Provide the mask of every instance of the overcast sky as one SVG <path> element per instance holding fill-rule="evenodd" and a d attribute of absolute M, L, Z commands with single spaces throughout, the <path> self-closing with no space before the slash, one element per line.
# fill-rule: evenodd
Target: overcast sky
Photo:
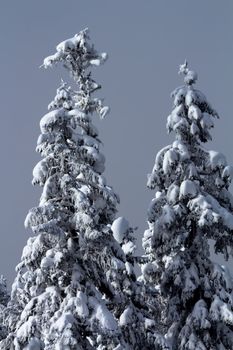
<path fill-rule="evenodd" d="M 198 72 L 198 88 L 204 92 L 222 118 L 216 122 L 213 134 L 214 140 L 207 147 L 225 153 L 229 163 L 233 165 L 233 117 L 232 112 L 233 82 L 233 0 L 201 0 L 190 1 L 184 0 L 146 0 L 142 1 L 132 0 L 38 0 L 1 0 L 0 27 L 1 127 L 0 145 L 1 149 L 0 196 L 1 219 L 0 270 L 11 282 L 15 275 L 14 268 L 20 260 L 21 252 L 31 232 L 26 232 L 22 224 L 29 208 L 37 205 L 42 189 L 31 186 L 32 170 L 39 158 L 35 151 L 36 140 L 39 134 L 39 120 L 46 113 L 48 103 L 52 100 L 61 78 L 68 80 L 67 72 L 59 68 L 45 71 L 39 68 L 44 57 L 54 52 L 54 47 L 61 41 L 72 36 L 85 27 L 89 27 L 92 40 L 98 50 L 108 51 L 109 59 L 106 64 L 94 70 L 93 75 L 103 88 L 101 94 L 111 109 L 111 113 L 106 120 L 100 122 L 95 118 L 104 146 L 103 152 L 106 157 L 106 175 L 108 184 L 112 185 L 121 198 L 119 214 L 128 218 L 133 226 L 139 226 L 137 233 L 139 246 L 143 231 L 147 228 L 146 212 L 154 192 L 146 189 L 147 174 L 151 171 L 156 153 L 171 141 L 173 137 L 168 137 L 165 129 L 166 119 L 172 108 L 170 93 L 174 88 L 182 84 L 182 77 L 177 74 L 179 65 L 187 58 L 192 69 Z"/>

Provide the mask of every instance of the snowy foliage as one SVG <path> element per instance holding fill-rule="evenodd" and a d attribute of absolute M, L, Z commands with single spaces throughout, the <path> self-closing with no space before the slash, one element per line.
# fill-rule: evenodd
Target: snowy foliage
<path fill-rule="evenodd" d="M 21 261 L 16 268 L 17 275 L 13 284 L 10 299 L 7 293 L 5 279 L 0 277 L 0 350 L 211 350 L 233 350 L 233 279 L 226 267 L 211 262 L 208 241 L 213 239 L 215 252 L 224 254 L 226 259 L 233 254 L 233 198 L 229 191 L 233 170 L 221 153 L 205 149 L 202 144 L 211 139 L 210 131 L 218 115 L 201 92 L 194 88 L 198 75 L 189 69 L 186 61 L 178 71 L 184 75 L 184 85 L 173 92 L 174 106 L 167 120 L 167 130 L 176 134 L 175 141 L 164 148 L 157 154 L 154 167 L 148 179 L 148 187 L 157 190 L 148 210 L 148 228 L 143 235 L 144 256 L 137 257 L 134 230 L 123 216 L 115 219 L 119 198 L 104 177 L 105 159 L 101 151 L 101 142 L 91 117 L 96 113 L 102 120 L 110 110 L 100 98 L 93 97 L 93 93 L 101 87 L 91 77 L 91 68 L 105 62 L 107 55 L 96 51 L 90 43 L 87 28 L 56 46 L 56 53 L 44 59 L 43 67 L 47 68 L 62 62 L 76 82 L 75 90 L 62 81 L 54 99 L 48 106 L 48 111 L 40 121 L 40 133 L 35 150 L 43 157 L 33 169 L 33 184 L 43 187 L 38 207 L 30 209 L 25 221 L 25 227 L 31 229 L 33 233 L 23 250 Z M 135 267 L 138 262 L 142 265 L 142 275 L 136 278 Z"/>
<path fill-rule="evenodd" d="M 87 27 L 72 38 L 66 40 L 57 45 L 55 54 L 49 56 L 44 59 L 43 67 L 47 68 L 51 67 L 60 62 L 67 68 L 74 79 L 78 84 L 80 88 L 79 92 L 75 95 L 77 107 L 81 110 L 91 113 L 96 112 L 103 118 L 109 111 L 109 107 L 102 105 L 102 100 L 97 98 L 91 99 L 89 95 L 102 87 L 92 79 L 90 73 L 88 73 L 88 68 L 101 65 L 107 60 L 107 53 L 100 53 L 95 50 L 94 46 L 89 43 L 89 32 Z M 55 99 L 54 103 L 56 103 Z"/>
<path fill-rule="evenodd" d="M 117 242 L 121 245 L 122 249 L 128 259 L 131 255 L 133 258 L 136 249 L 135 240 L 136 240 L 133 234 L 134 233 L 134 229 L 129 226 L 129 222 L 123 217 L 119 217 L 113 222 L 112 227 L 113 235 Z"/>
<path fill-rule="evenodd" d="M 9 298 L 8 292 L 7 290 L 6 279 L 2 276 L 0 276 L 0 340 L 6 337 L 7 333 L 6 325 L 5 322 L 7 311 L 7 305 Z"/>
<path fill-rule="evenodd" d="M 6 306 L 8 301 L 9 297 L 7 290 L 7 288 L 6 279 L 2 276 L 0 276 L 0 304 Z"/>
<path fill-rule="evenodd" d="M 33 169 L 33 185 L 38 184 L 43 188 L 39 205 L 29 211 L 25 221 L 25 226 L 31 229 L 34 234 L 28 241 L 23 251 L 21 262 L 17 265 L 17 275 L 13 285 L 9 307 L 11 311 L 8 321 L 9 335 L 0 345 L 0 349 L 31 350 L 83 350 L 94 349 L 103 350 L 140 349 L 145 342 L 144 328 L 146 320 L 137 307 L 140 301 L 140 283 L 136 281 L 133 266 L 129 261 L 135 248 L 130 229 L 125 235 L 122 247 L 114 238 L 111 226 L 115 217 L 119 198 L 107 183 L 103 175 L 105 158 L 100 151 L 101 142 L 98 137 L 98 132 L 92 121 L 92 115 L 95 111 L 102 119 L 108 111 L 100 99 L 92 98 L 93 92 L 100 87 L 92 78 L 88 68 L 93 65 L 98 65 L 106 59 L 106 54 L 99 54 L 89 43 L 86 29 L 74 37 L 58 45 L 56 54 L 44 60 L 44 64 L 46 68 L 54 63 L 61 62 L 68 68 L 78 86 L 78 91 L 73 90 L 62 82 L 53 101 L 48 106 L 49 111 L 40 121 L 40 133 L 36 149 L 43 158 Z M 131 317 L 126 317 L 126 309 L 130 313 Z M 121 324 L 122 317 L 127 321 Z"/>
<path fill-rule="evenodd" d="M 162 308 L 161 315 L 161 329 L 164 335 L 168 346 L 173 350 L 223 350 L 233 349 L 233 289 L 232 280 L 226 268 L 213 263 L 210 258 L 209 253 L 208 239 L 214 240 L 215 252 L 224 254 L 226 259 L 232 254 L 233 242 L 232 230 L 233 226 L 233 202 L 229 187 L 232 178 L 233 168 L 227 165 L 225 157 L 220 153 L 205 149 L 202 144 L 211 139 L 210 130 L 213 126 L 213 120 L 219 116 L 209 103 L 203 93 L 193 87 L 197 80 L 197 74 L 190 70 L 186 62 L 180 68 L 180 73 L 184 74 L 185 85 L 176 89 L 172 94 L 174 101 L 174 107 L 167 121 L 168 132 L 175 132 L 176 140 L 170 145 L 164 148 L 157 154 L 154 167 L 148 179 L 148 187 L 157 190 L 148 210 L 148 222 L 149 228 L 144 232 L 143 245 L 148 261 L 143 267 L 143 278 L 148 287 L 154 284 L 154 289 L 160 291 Z"/>

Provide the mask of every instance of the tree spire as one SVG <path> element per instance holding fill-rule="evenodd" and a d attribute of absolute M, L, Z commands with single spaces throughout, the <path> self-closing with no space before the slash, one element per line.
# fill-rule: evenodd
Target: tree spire
<path fill-rule="evenodd" d="M 186 59 L 185 58 L 185 62 L 179 66 L 179 74 L 184 74 L 184 80 L 185 84 L 191 86 L 196 83 L 198 77 L 197 73 L 191 70 L 189 70 L 188 65 L 188 63 Z"/>
<path fill-rule="evenodd" d="M 96 82 L 91 76 L 90 68 L 93 66 L 98 66 L 102 64 L 107 60 L 107 53 L 99 53 L 90 42 L 89 31 L 87 27 L 73 37 L 62 42 L 56 46 L 56 53 L 45 58 L 42 66 L 46 69 L 55 65 L 60 62 L 69 72 L 78 86 L 79 90 L 76 96 L 77 104 L 80 110 L 89 113 L 97 112 L 102 120 L 109 111 L 109 107 L 103 105 L 103 100 L 96 98 L 92 99 L 91 96 L 96 90 L 101 88 L 101 85 Z"/>
<path fill-rule="evenodd" d="M 210 132 L 210 129 L 214 127 L 213 117 L 218 118 L 218 114 L 207 100 L 204 94 L 193 86 L 197 79 L 197 73 L 189 70 L 187 61 L 185 60 L 184 64 L 180 65 L 179 74 L 183 74 L 185 85 L 177 88 L 173 91 L 171 95 L 174 101 L 174 108 L 167 119 L 167 128 L 168 132 L 175 132 L 177 140 L 182 140 L 187 144 L 199 144 L 202 142 L 206 142 L 212 139 Z"/>

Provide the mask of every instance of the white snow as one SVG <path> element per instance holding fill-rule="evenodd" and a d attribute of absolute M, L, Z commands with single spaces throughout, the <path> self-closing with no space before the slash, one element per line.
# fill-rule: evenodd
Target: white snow
<path fill-rule="evenodd" d="M 48 176 L 50 166 L 49 164 L 52 159 L 52 157 L 50 156 L 48 156 L 37 163 L 33 170 L 33 179 L 32 183 L 34 184 L 38 183 L 41 185 L 43 185 L 46 180 Z"/>
<path fill-rule="evenodd" d="M 56 53 L 45 58 L 43 62 L 44 69 L 51 67 L 59 61 L 65 61 L 67 57 L 72 57 L 72 54 L 79 52 L 83 62 L 85 61 L 86 65 L 91 65 L 98 66 L 106 61 L 107 57 L 107 53 L 97 53 L 92 46 L 90 46 L 88 42 L 89 38 L 88 33 L 88 27 L 78 33 L 73 37 L 65 40 L 60 43 L 56 46 Z M 89 55 L 85 55 L 81 52 L 83 51 Z"/>
<path fill-rule="evenodd" d="M 46 69 L 50 67 L 52 67 L 53 63 L 59 60 L 61 55 L 60 54 L 58 51 L 57 53 L 56 53 L 53 55 L 51 55 L 45 58 L 43 62 L 44 69 L 45 67 Z"/>
<path fill-rule="evenodd" d="M 201 126 L 205 129 L 205 128 L 207 129 L 211 129 L 214 125 L 213 119 L 212 116 L 208 115 L 210 114 L 204 113 L 203 112 L 203 116 L 201 120 L 200 121 Z"/>
<path fill-rule="evenodd" d="M 118 270 L 120 270 L 124 271 L 125 267 L 125 264 L 122 262 L 123 261 L 115 257 L 112 257 L 111 261 L 111 265 L 112 269 L 120 271 Z"/>
<path fill-rule="evenodd" d="M 190 127 L 190 133 L 193 135 L 198 135 L 200 131 L 198 126 L 197 126 L 196 122 L 192 122 L 191 126 Z"/>
<path fill-rule="evenodd" d="M 191 106 L 193 104 L 198 105 L 202 103 L 206 103 L 206 99 L 205 95 L 201 92 L 197 90 L 188 89 L 186 94 L 185 101 L 187 106 Z"/>
<path fill-rule="evenodd" d="M 75 36 L 69 39 L 67 39 L 63 41 L 56 46 L 56 50 L 62 52 L 71 51 L 69 50 L 74 50 L 76 48 L 80 41 L 80 37 L 77 35 L 75 35 Z"/>
<path fill-rule="evenodd" d="M 125 265 L 127 272 L 130 276 L 134 274 L 134 269 L 133 265 L 128 262 L 126 262 Z"/>
<path fill-rule="evenodd" d="M 53 331 L 55 329 L 60 333 L 62 333 L 65 328 L 71 328 L 74 322 L 75 324 L 76 322 L 76 321 L 74 317 L 71 312 L 67 312 L 67 313 L 62 314 L 58 319 L 52 326 Z"/>
<path fill-rule="evenodd" d="M 53 267 L 54 265 L 54 259 L 50 257 L 44 257 L 41 261 L 41 268 L 44 269 L 48 269 Z"/>
<path fill-rule="evenodd" d="M 210 213 L 210 212 L 206 210 L 211 209 L 211 214 L 213 217 L 213 221 L 218 221 L 220 216 L 225 226 L 226 225 L 229 229 L 233 229 L 233 214 L 229 212 L 223 207 L 222 208 L 216 199 L 215 199 L 210 195 L 202 196 L 204 195 L 198 195 L 197 197 L 191 200 L 190 199 L 188 206 L 191 208 L 189 209 L 198 212 L 201 214 Z"/>
<path fill-rule="evenodd" d="M 179 198 L 179 194 L 180 190 L 178 186 L 174 184 L 172 184 L 168 189 L 167 194 L 167 198 L 169 203 L 171 204 L 175 204 Z"/>
<path fill-rule="evenodd" d="M 218 322 L 224 321 L 224 322 L 228 324 L 233 325 L 233 313 L 230 309 L 229 305 L 221 300 L 216 294 L 210 308 L 210 315 L 212 320 Z"/>
<path fill-rule="evenodd" d="M 92 59 L 90 60 L 90 64 L 97 66 L 99 66 L 106 61 L 107 57 L 108 57 L 107 53 L 101 53 L 98 58 Z M 104 114 L 106 115 L 108 111 L 104 112 L 106 111 L 103 111 L 103 116 Z M 104 116 L 103 117 L 104 119 Z"/>
<path fill-rule="evenodd" d="M 174 105 L 177 106 L 182 105 L 184 102 L 185 97 L 186 93 L 186 87 L 182 87 L 175 89 L 171 94 L 171 95 L 174 99 Z"/>
<path fill-rule="evenodd" d="M 75 309 L 76 311 L 81 318 L 85 318 L 88 317 L 89 313 L 88 307 L 87 304 L 87 297 L 83 292 L 79 291 L 78 290 L 76 297 L 75 299 L 74 297 Z M 69 307 L 69 303 L 68 301 L 68 305 Z"/>
<path fill-rule="evenodd" d="M 117 243 L 122 243 L 126 235 L 128 230 L 129 230 L 129 222 L 123 217 L 118 217 L 113 223 L 111 227 L 111 230 L 112 228 L 114 238 L 119 242 Z"/>
<path fill-rule="evenodd" d="M 145 319 L 145 328 L 148 329 L 149 329 L 155 326 L 156 324 L 155 320 L 150 319 L 146 318 Z"/>
<path fill-rule="evenodd" d="M 41 350 L 42 345 L 41 341 L 37 338 L 36 337 L 32 337 L 29 341 L 28 345 L 25 346 L 23 350 Z"/>
<path fill-rule="evenodd" d="M 232 290 L 233 288 L 233 280 L 230 272 L 226 266 L 220 265 L 216 263 L 214 263 L 213 266 L 211 278 L 213 280 L 218 280 L 222 278 L 224 275 L 224 280 L 226 284 L 226 289 L 228 290 Z"/>
<path fill-rule="evenodd" d="M 149 275 L 147 276 L 155 274 L 159 269 L 159 267 L 157 263 L 155 262 L 157 261 L 152 261 L 154 262 L 150 262 L 142 265 L 142 274 L 145 275 Z"/>
<path fill-rule="evenodd" d="M 110 108 L 107 106 L 105 106 L 101 108 L 99 113 L 102 120 L 103 119 L 104 119 L 106 115 L 110 112 Z"/>
<path fill-rule="evenodd" d="M 211 150 L 209 151 L 208 152 L 209 156 L 209 160 L 211 168 L 214 170 L 218 167 L 220 167 L 221 168 L 226 166 L 227 164 L 225 156 L 221 153 Z"/>
<path fill-rule="evenodd" d="M 184 120 L 184 118 L 183 118 L 179 115 L 174 112 L 173 112 L 168 116 L 167 121 L 167 128 L 168 132 L 172 132 L 170 131 L 175 130 L 181 126 Z"/>
<path fill-rule="evenodd" d="M 36 325 L 37 321 L 36 316 L 30 316 L 27 321 L 22 324 L 18 329 L 17 332 L 17 336 L 20 340 L 24 342 L 27 338 L 29 334 L 33 333 L 33 328 L 37 326 Z"/>
<path fill-rule="evenodd" d="M 226 178 L 230 181 L 232 180 L 233 176 L 233 166 L 227 166 L 223 169 L 222 176 L 223 179 Z"/>
<path fill-rule="evenodd" d="M 131 254 L 135 251 L 136 247 L 134 243 L 132 241 L 128 241 L 128 242 L 122 245 L 122 248 L 125 254 L 127 255 Z"/>
<path fill-rule="evenodd" d="M 126 326 L 127 324 L 131 324 L 133 321 L 133 315 L 131 307 L 127 307 L 121 315 L 119 319 L 119 322 L 120 326 Z"/>
<path fill-rule="evenodd" d="M 164 155 L 163 164 L 163 171 L 166 175 L 169 172 L 170 168 L 176 164 L 178 160 L 178 156 L 177 152 L 173 149 L 169 149 Z"/>
<path fill-rule="evenodd" d="M 193 181 L 189 180 L 185 180 L 181 183 L 180 190 L 180 198 L 186 198 L 184 197 L 192 198 L 196 196 L 197 194 L 197 187 L 195 183 Z"/>
<path fill-rule="evenodd" d="M 198 120 L 202 117 L 202 113 L 198 106 L 196 105 L 191 105 L 188 110 L 188 117 L 191 119 Z"/>
<path fill-rule="evenodd" d="M 178 140 L 177 140 L 173 142 L 172 146 L 173 148 L 178 150 L 180 159 L 182 161 L 190 159 L 190 155 L 187 147 L 182 141 Z"/>
<path fill-rule="evenodd" d="M 88 303 L 93 309 L 92 315 L 91 316 L 91 320 L 95 321 L 96 320 L 100 323 L 101 327 L 105 328 L 106 329 L 112 330 L 112 331 L 117 329 L 117 324 L 113 316 L 107 308 L 105 304 L 100 304 L 96 298 L 94 297 L 89 297 L 88 299 Z"/>
<path fill-rule="evenodd" d="M 196 81 L 198 77 L 196 72 L 188 70 L 188 71 L 185 76 L 184 81 L 186 84 L 191 85 L 196 82 Z"/>
<path fill-rule="evenodd" d="M 185 282 L 183 288 L 183 292 L 189 296 L 193 291 L 197 289 L 197 288 L 200 284 L 199 276 L 199 272 L 195 264 L 191 262 L 191 266 L 186 270 Z"/>
<path fill-rule="evenodd" d="M 162 213 L 160 219 L 159 219 L 162 226 L 170 226 L 174 221 L 175 217 L 175 213 L 172 207 L 167 204 L 166 203 L 162 209 Z"/>
<path fill-rule="evenodd" d="M 52 130 L 50 129 L 53 128 L 54 128 L 55 124 L 60 124 L 62 123 L 64 118 L 66 118 L 66 114 L 64 109 L 63 108 L 59 108 L 61 109 L 58 109 L 51 111 L 42 117 L 40 121 L 40 128 L 42 133 L 46 133 Z"/>
<path fill-rule="evenodd" d="M 155 165 L 153 169 L 153 172 L 157 172 L 155 171 L 157 170 L 161 167 L 159 166 L 162 166 L 164 154 L 167 153 L 165 152 L 171 148 L 170 144 L 169 146 L 167 146 L 162 149 L 157 153 L 155 161 Z"/>

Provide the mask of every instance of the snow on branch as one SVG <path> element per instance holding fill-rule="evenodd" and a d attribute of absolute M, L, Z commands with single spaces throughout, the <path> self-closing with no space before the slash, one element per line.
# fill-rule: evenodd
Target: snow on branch
<path fill-rule="evenodd" d="M 89 43 L 90 40 L 88 28 L 85 28 L 73 37 L 63 41 L 56 46 L 56 53 L 52 55 L 45 58 L 42 67 L 47 68 L 51 67 L 61 61 L 67 69 L 68 68 L 76 79 L 81 75 L 82 75 L 84 70 L 91 66 L 98 66 L 105 62 L 107 58 L 107 53 L 100 53 L 95 50 L 94 46 Z"/>
<path fill-rule="evenodd" d="M 196 72 L 189 70 L 188 65 L 188 63 L 186 59 L 183 65 L 182 63 L 179 67 L 179 74 L 184 74 L 184 81 L 186 85 L 191 85 L 195 84 L 198 78 L 198 76 Z"/>
<path fill-rule="evenodd" d="M 88 27 L 71 38 L 63 41 L 57 45 L 55 54 L 49 56 L 45 58 L 42 67 L 46 68 L 52 67 L 60 62 L 66 67 L 80 89 L 76 93 L 77 106 L 80 110 L 88 113 L 97 112 L 101 119 L 102 119 L 109 113 L 110 109 L 108 106 L 103 105 L 103 100 L 100 98 L 91 98 L 91 95 L 97 90 L 101 88 L 101 85 L 96 82 L 91 76 L 90 68 L 93 66 L 98 66 L 104 63 L 107 58 L 107 54 L 98 52 L 90 42 Z"/>

